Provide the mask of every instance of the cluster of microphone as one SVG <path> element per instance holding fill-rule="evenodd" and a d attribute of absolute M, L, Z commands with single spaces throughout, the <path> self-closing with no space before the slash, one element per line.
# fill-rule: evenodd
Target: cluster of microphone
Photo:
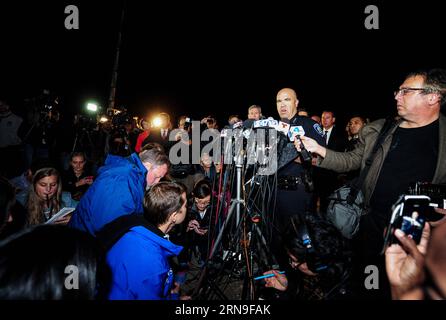
<path fill-rule="evenodd" d="M 305 162 L 311 162 L 312 158 L 311 154 L 305 147 L 301 139 L 301 136 L 305 136 L 305 129 L 301 126 L 292 126 L 288 118 L 283 118 L 280 120 L 276 120 L 271 117 L 266 119 L 256 120 L 247 119 L 249 120 L 242 121 L 235 123 L 231 126 L 227 126 L 226 129 L 223 129 L 221 135 L 222 137 L 226 137 L 228 134 L 226 130 L 229 129 L 236 130 L 240 130 L 244 137 L 248 139 L 253 129 L 274 129 L 281 134 L 282 134 L 282 138 L 285 137 L 287 141 L 293 142 L 298 141 L 301 150 L 300 152 L 301 160 Z"/>

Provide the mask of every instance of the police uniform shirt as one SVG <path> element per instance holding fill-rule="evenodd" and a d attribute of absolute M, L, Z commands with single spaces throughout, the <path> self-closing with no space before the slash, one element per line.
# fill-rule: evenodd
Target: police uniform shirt
<path fill-rule="evenodd" d="M 300 116 L 296 114 L 290 121 L 290 126 L 302 126 L 305 132 L 305 136 L 314 139 L 320 145 L 325 147 L 326 146 L 324 133 L 322 127 L 316 122 L 310 118 L 306 117 Z M 304 170 L 302 165 L 293 161 L 292 161 L 286 165 L 278 171 L 278 176 L 300 176 L 303 170 Z M 288 140 L 289 145 L 294 143 Z"/>

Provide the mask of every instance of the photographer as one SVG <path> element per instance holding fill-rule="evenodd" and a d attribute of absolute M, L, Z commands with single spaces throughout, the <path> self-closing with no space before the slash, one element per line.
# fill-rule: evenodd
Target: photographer
<path fill-rule="evenodd" d="M 446 145 L 446 117 L 440 114 L 440 107 L 444 102 L 446 90 L 446 71 L 441 69 L 434 69 L 409 74 L 395 93 L 398 116 L 397 121 L 390 127 L 387 137 L 377 151 L 362 188 L 368 213 L 362 216 L 356 238 L 358 258 L 358 283 L 363 283 L 364 267 L 371 264 L 384 268 L 383 258 L 379 254 L 383 246 L 383 231 L 390 218 L 390 209 L 400 194 L 404 194 L 412 182 L 419 181 L 431 182 L 437 184 L 446 183 L 446 149 L 442 146 Z M 335 152 L 325 148 L 309 137 L 301 137 L 306 149 L 318 154 L 324 158 L 320 163 L 321 167 L 342 172 L 364 168 L 371 153 L 385 121 L 381 119 L 367 125 L 359 132 L 359 140 L 355 149 L 345 153 Z M 384 281 L 380 286 L 380 290 L 363 290 L 364 295 L 376 294 L 378 298 L 388 297 L 388 289 L 381 290 L 387 285 Z M 301 148 L 296 145 L 297 151 Z"/>
<path fill-rule="evenodd" d="M 135 134 L 133 131 L 133 127 L 132 118 L 124 112 L 124 113 L 116 115 L 112 118 L 113 128 L 111 134 L 110 145 L 109 152 L 114 155 L 125 157 L 131 155 L 133 151 L 133 146 L 132 142 L 134 139 L 136 144 Z"/>
<path fill-rule="evenodd" d="M 446 224 L 443 224 L 432 230 L 432 237 L 430 234 L 430 229 L 428 224 L 426 224 L 420 244 L 416 245 L 412 239 L 399 230 L 394 233 L 401 244 L 395 244 L 388 248 L 386 252 L 386 268 L 388 277 L 392 287 L 392 298 L 402 300 L 446 300 L 446 261 L 444 253 L 446 252 Z"/>
<path fill-rule="evenodd" d="M 21 163 L 23 156 L 21 148 L 21 140 L 19 136 L 19 129 L 22 127 L 23 119 L 12 112 L 9 105 L 6 101 L 0 100 L 0 175 L 11 178 L 19 174 L 20 170 L 24 168 L 19 167 L 24 164 Z"/>
<path fill-rule="evenodd" d="M 174 180 L 183 184 L 186 186 L 188 196 L 190 195 L 196 183 L 204 178 L 204 175 L 198 170 L 196 170 L 196 166 L 192 163 L 192 145 L 191 134 L 192 124 L 190 118 L 186 116 L 180 116 L 178 123 L 177 133 L 175 137 L 175 143 L 177 144 L 181 143 L 183 147 L 187 147 L 189 156 L 186 162 L 181 162 L 177 164 L 172 164 L 169 172 L 171 176 Z M 181 154 L 177 154 L 175 155 L 181 158 Z"/>
<path fill-rule="evenodd" d="M 291 299 L 304 300 L 315 300 L 346 299 L 350 293 L 349 280 L 351 268 L 351 253 L 345 241 L 336 229 L 318 215 L 308 214 L 303 218 L 297 215 L 289 218 L 287 231 L 283 234 L 285 248 L 289 258 L 289 267 L 284 269 L 288 276 L 281 274 L 276 270 L 270 270 L 263 273 L 275 275 L 265 279 L 265 287 L 279 290 L 278 298 L 287 300 Z"/>
<path fill-rule="evenodd" d="M 206 125 L 207 129 L 214 129 L 218 130 L 218 126 L 217 121 L 214 116 L 209 115 L 201 120 L 201 124 L 203 125 L 204 124 Z"/>
<path fill-rule="evenodd" d="M 424 226 L 419 243 L 416 242 L 412 232 L 408 229 L 408 233 L 403 231 L 403 226 L 399 229 L 395 229 L 394 234 L 397 241 L 386 248 L 385 253 L 386 271 L 391 287 L 392 299 L 410 300 L 433 299 L 446 299 L 446 277 L 443 271 L 446 266 L 446 261 L 443 256 L 446 231 L 446 209 L 438 209 L 437 207 L 436 212 L 445 216 L 445 218 L 427 223 Z M 439 286 L 431 287 L 433 279 L 438 283 L 442 283 L 443 289 Z M 429 278 L 435 274 L 435 279 Z M 417 211 L 412 213 L 417 215 Z M 435 293 L 435 287 L 438 289 Z"/>
<path fill-rule="evenodd" d="M 59 98 L 48 91 L 44 90 L 43 94 L 38 97 L 27 100 L 27 120 L 25 125 L 28 129 L 23 138 L 26 150 L 26 157 L 27 165 L 30 165 L 34 158 L 49 158 L 57 164 L 56 146 L 57 140 L 64 136 L 64 131 L 61 126 L 60 122 L 59 103 Z M 62 143 L 65 141 L 59 141 Z"/>

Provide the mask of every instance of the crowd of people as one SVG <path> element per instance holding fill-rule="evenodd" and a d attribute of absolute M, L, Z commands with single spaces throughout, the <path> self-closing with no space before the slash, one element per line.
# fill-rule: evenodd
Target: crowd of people
<path fill-rule="evenodd" d="M 6 101 L 0 99 L 0 196 L 0 299 L 108 299 L 112 300 L 169 299 L 192 299 L 212 250 L 216 233 L 215 227 L 222 218 L 213 214 L 222 202 L 229 203 L 234 188 L 222 190 L 221 185 L 227 165 L 209 153 L 201 152 L 203 145 L 200 140 L 199 164 L 192 161 L 193 153 L 192 123 L 187 115 L 179 117 L 175 131 L 168 113 L 159 114 L 159 123 L 152 125 L 145 118 L 137 125 L 129 118 L 119 119 L 113 126 L 99 123 L 93 135 L 77 134 L 72 152 L 66 152 L 45 141 L 57 122 L 51 114 L 37 124 L 46 128 L 38 146 L 32 143 L 22 126 L 22 119 L 14 114 Z M 282 88 L 276 95 L 277 115 L 283 122 L 303 128 L 305 135 L 281 145 L 292 157 L 277 170 L 276 203 L 272 220 L 270 250 L 278 264 L 260 271 L 267 276 L 257 295 L 265 299 L 299 300 L 350 299 L 441 299 L 446 298 L 445 251 L 446 219 L 426 224 L 419 244 L 398 228 L 395 232 L 396 241 L 381 253 L 384 244 L 383 235 L 390 219 L 392 206 L 414 181 L 446 185 L 446 117 L 440 112 L 446 98 L 446 70 L 433 69 L 409 74 L 395 93 L 397 116 L 389 110 L 392 126 L 386 139 L 376 153 L 373 163 L 367 163 L 385 120 L 370 121 L 359 114 L 352 115 L 345 127 L 336 122 L 335 110 L 325 110 L 320 114 L 312 114 L 300 107 L 297 92 L 290 88 Z M 325 214 L 333 191 L 358 177 L 366 166 L 371 166 L 362 189 L 368 211 L 361 219 L 358 234 L 352 239 L 345 238 L 327 219 Z M 365 270 L 370 264 L 381 270 L 378 289 L 364 286 Z M 173 163 L 169 152 L 178 143 L 190 151 L 185 161 Z M 217 132 L 220 127 L 215 117 L 208 115 L 199 122 L 200 128 Z M 252 105 L 246 111 L 246 119 L 253 121 L 264 119 L 260 105 Z M 76 267 L 81 276 L 73 283 L 67 283 L 67 267 Z M 230 115 L 224 128 L 232 128 L 244 121 L 240 115 Z M 311 152 L 310 160 L 304 158 L 304 149 Z M 437 208 L 437 213 L 446 214 L 445 209 Z M 179 280 L 181 272 L 185 272 L 185 279 Z M 64 209 L 68 213 L 58 217 Z"/>

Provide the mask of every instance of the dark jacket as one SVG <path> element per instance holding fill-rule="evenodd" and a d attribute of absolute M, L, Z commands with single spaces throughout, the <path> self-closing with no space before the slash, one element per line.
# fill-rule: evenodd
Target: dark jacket
<path fill-rule="evenodd" d="M 176 143 L 176 141 L 171 141 L 170 142 L 169 137 L 171 133 L 173 131 L 169 129 L 165 138 L 163 138 L 161 134 L 161 130 L 157 128 L 158 129 L 152 129 L 149 134 L 147 138 L 143 141 L 142 146 L 143 147 L 149 143 L 157 143 L 161 145 L 164 149 L 167 156 L 172 145 Z"/>
<path fill-rule="evenodd" d="M 82 179 L 89 176 L 93 176 L 92 170 L 91 170 L 86 166 L 83 173 L 78 177 L 75 174 L 72 167 L 65 171 L 63 175 L 62 181 L 63 185 L 63 190 L 69 192 L 74 200 L 79 201 L 80 199 L 86 192 L 91 185 L 86 184 L 76 187 L 76 183 Z"/>
<path fill-rule="evenodd" d="M 328 140 L 327 147 L 328 149 L 341 152 L 345 151 L 347 143 L 347 139 L 343 131 L 338 129 L 340 128 L 339 127 L 335 125 L 332 130 L 329 141 Z"/>

